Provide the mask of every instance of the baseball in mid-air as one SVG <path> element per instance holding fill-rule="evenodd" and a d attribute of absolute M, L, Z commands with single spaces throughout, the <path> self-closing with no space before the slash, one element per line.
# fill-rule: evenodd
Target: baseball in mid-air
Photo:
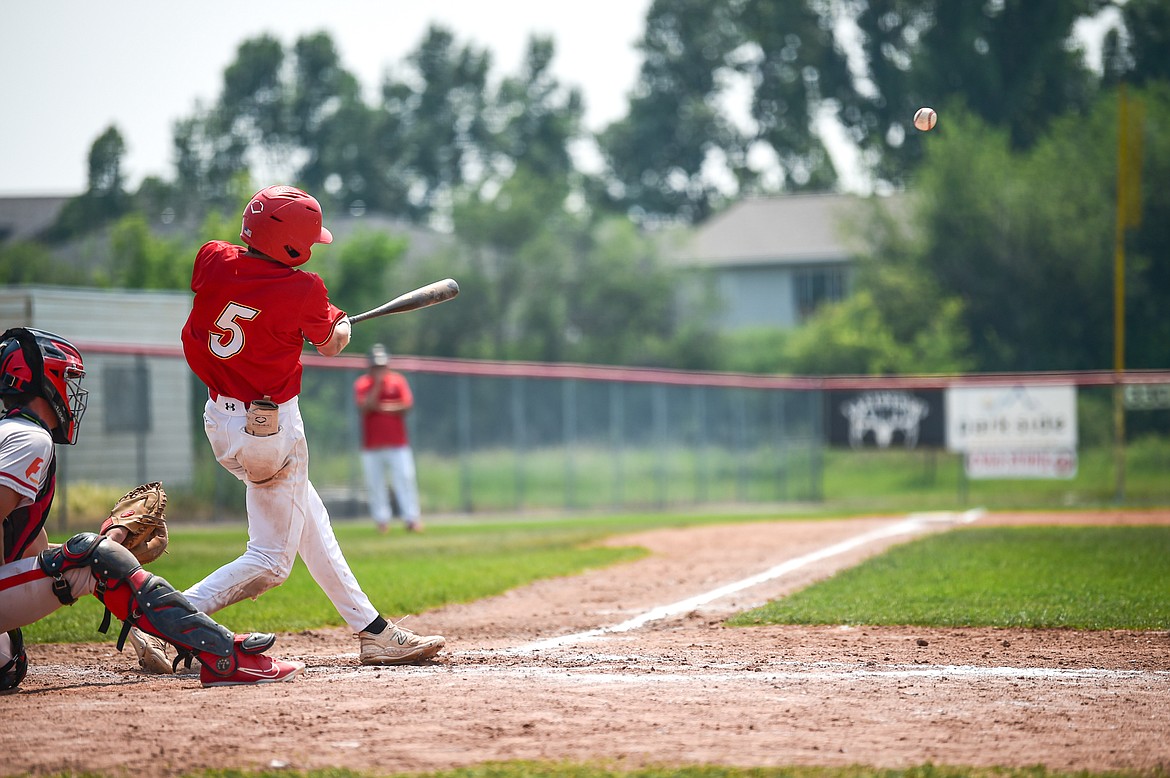
<path fill-rule="evenodd" d="M 937 114 L 934 109 L 927 107 L 922 107 L 917 110 L 914 116 L 913 121 L 915 127 L 921 131 L 929 131 L 934 127 L 937 121 Z"/>

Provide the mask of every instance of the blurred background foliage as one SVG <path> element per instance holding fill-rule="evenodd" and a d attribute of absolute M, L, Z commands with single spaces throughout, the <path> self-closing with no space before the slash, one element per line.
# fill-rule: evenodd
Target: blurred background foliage
<path fill-rule="evenodd" d="M 304 36 L 288 47 L 266 34 L 242 42 L 212 105 L 198 104 L 174 126 L 174 170 L 130 189 L 121 170 L 126 143 L 115 125 L 93 140 L 87 190 L 68 202 L 55 225 L 33 241 L 0 243 L 2 282 L 183 290 L 196 248 L 207 239 L 236 239 L 240 208 L 262 184 L 287 181 L 309 190 L 334 215 L 381 214 L 402 228 L 359 231 L 313 260 L 339 305 L 357 311 L 435 278 L 457 277 L 467 294 L 441 317 L 401 317 L 391 350 L 409 354 L 811 374 L 1098 369 L 1112 367 L 1112 245 L 1116 207 L 1119 85 L 1145 106 L 1142 221 L 1127 237 L 1128 368 L 1165 368 L 1170 322 L 1170 195 L 1158 185 L 1170 178 L 1170 11 L 1164 0 L 997 0 L 978 4 L 934 0 L 654 0 L 638 47 L 643 64 L 625 116 L 595 134 L 584 131 L 582 93 L 553 77 L 554 42 L 534 35 L 519 72 L 494 77 L 491 54 L 432 26 L 409 57 L 389 68 L 371 104 L 327 32 Z M 677 302 L 678 270 L 668 260 L 668 239 L 747 196 L 842 190 L 827 142 L 836 130 L 856 149 L 866 191 L 911 193 L 909 218 L 859 206 L 852 227 L 864 240 L 853 294 L 792 331 L 720 332 L 703 299 Z M 1082 23 L 1109 9 L 1120 19 L 1103 39 L 1099 61 L 1090 61 L 1076 33 Z M 409 262 L 409 228 L 426 228 L 452 238 Z M 924 103 L 938 108 L 943 121 L 931 134 L 912 131 L 908 119 Z"/>

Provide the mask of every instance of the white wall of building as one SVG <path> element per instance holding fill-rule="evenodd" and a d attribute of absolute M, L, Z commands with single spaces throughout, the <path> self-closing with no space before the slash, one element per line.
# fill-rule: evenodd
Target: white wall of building
<path fill-rule="evenodd" d="M 0 330 L 15 326 L 29 326 L 51 331 L 73 342 L 82 351 L 87 373 L 82 385 L 91 393 L 75 446 L 58 446 L 59 461 L 71 480 L 122 485 L 159 480 L 165 484 L 188 485 L 192 480 L 194 435 L 190 411 L 198 385 L 180 354 L 180 331 L 190 309 L 191 294 L 171 291 L 107 290 L 29 286 L 0 288 Z"/>

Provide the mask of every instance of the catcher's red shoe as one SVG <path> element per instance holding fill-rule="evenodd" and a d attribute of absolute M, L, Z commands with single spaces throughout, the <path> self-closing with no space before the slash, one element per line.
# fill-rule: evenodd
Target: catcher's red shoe
<path fill-rule="evenodd" d="M 236 635 L 231 657 L 219 657 L 202 655 L 200 678 L 203 687 L 225 686 L 268 683 L 291 680 L 305 667 L 304 663 L 276 660 L 262 654 L 275 643 L 275 635 L 255 633 L 248 635 Z"/>

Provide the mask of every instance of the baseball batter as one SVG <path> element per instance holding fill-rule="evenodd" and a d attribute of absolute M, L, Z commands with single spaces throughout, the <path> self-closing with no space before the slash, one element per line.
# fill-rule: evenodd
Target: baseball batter
<path fill-rule="evenodd" d="M 242 555 L 189 588 L 185 594 L 197 608 L 212 613 L 246 598 L 254 598 L 287 580 L 298 552 L 315 580 L 360 640 L 360 663 L 370 665 L 412 664 L 435 656 L 446 643 L 442 636 L 421 636 L 380 616 L 355 579 L 334 535 L 327 510 L 308 477 L 308 448 L 298 403 L 302 374 L 301 352 L 306 340 L 325 356 L 337 356 L 350 341 L 350 325 L 344 312 L 330 302 L 325 284 L 318 275 L 298 268 L 309 260 L 313 244 L 332 242 L 317 199 L 291 186 L 271 186 L 255 194 L 243 211 L 241 238 L 246 246 L 211 240 L 197 252 L 192 275 L 193 307 L 181 335 L 188 365 L 210 390 L 204 413 L 205 431 L 219 464 L 245 483 L 249 540 Z M 163 672 L 168 662 L 157 654 L 143 663 Z"/>
<path fill-rule="evenodd" d="M 81 355 L 71 343 L 54 334 L 30 328 L 11 328 L 0 337 L 0 394 L 5 409 L 0 419 L 0 516 L 3 522 L 2 563 L 0 567 L 0 691 L 13 691 L 25 677 L 28 665 L 21 629 L 85 595 L 95 595 L 112 614 L 154 642 L 176 646 L 178 661 L 198 659 L 203 686 L 251 684 L 293 679 L 305 665 L 274 660 L 263 654 L 276 640 L 269 634 L 235 635 L 192 606 L 167 581 L 146 571 L 132 552 L 118 544 L 127 538 L 125 528 L 111 528 L 107 534 L 79 533 L 59 545 L 49 544 L 44 525 L 55 493 L 55 444 L 74 444 L 88 395 L 80 386 L 85 371 Z M 122 648 L 125 630 L 117 646 Z"/>

